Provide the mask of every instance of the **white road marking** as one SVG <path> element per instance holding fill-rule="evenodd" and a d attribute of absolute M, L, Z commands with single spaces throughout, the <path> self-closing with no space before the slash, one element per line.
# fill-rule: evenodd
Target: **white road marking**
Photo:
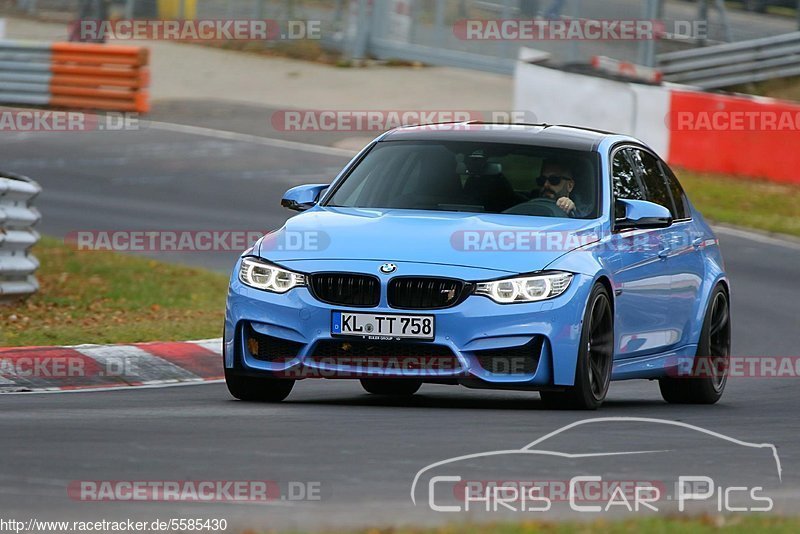
<path fill-rule="evenodd" d="M 344 149 L 278 139 L 223 130 L 155 121 L 148 121 L 148 127 L 154 129 L 221 139 L 244 142 L 277 148 L 309 152 L 319 154 L 351 158 L 358 152 Z"/>
<path fill-rule="evenodd" d="M 796 242 L 788 238 L 782 238 L 768 235 L 739 228 L 735 228 L 728 226 L 719 226 L 713 225 L 712 230 L 716 233 L 746 239 L 760 243 L 787 248 L 793 250 L 800 250 L 800 241 Z"/>
<path fill-rule="evenodd" d="M 225 383 L 225 379 L 213 379 L 211 380 L 198 378 L 179 382 L 161 382 L 157 381 L 146 383 L 139 385 L 124 385 L 108 387 L 103 387 L 65 390 L 57 389 L 48 389 L 28 391 L 4 391 L 0 390 L 0 396 L 11 395 L 30 395 L 39 394 L 82 393 L 125 391 L 133 389 L 155 389 L 171 387 L 204 385 Z"/>

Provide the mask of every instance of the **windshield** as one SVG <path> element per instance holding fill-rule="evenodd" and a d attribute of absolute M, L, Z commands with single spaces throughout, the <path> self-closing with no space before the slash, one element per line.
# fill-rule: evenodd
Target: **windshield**
<path fill-rule="evenodd" d="M 599 173 L 596 153 L 513 144 L 474 142 L 423 142 L 395 141 L 378 143 L 337 188 L 324 205 L 339 207 L 378 208 L 497 213 L 551 217 L 597 218 Z"/>

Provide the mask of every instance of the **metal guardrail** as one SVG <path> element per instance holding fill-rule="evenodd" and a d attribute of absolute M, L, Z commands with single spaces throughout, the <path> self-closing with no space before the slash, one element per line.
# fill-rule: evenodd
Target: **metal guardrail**
<path fill-rule="evenodd" d="M 746 83 L 791 76 L 800 75 L 800 31 L 775 36 L 663 54 L 657 56 L 658 66 L 666 81 L 693 85 L 705 89 L 716 89 Z"/>
<path fill-rule="evenodd" d="M 0 173 L 0 302 L 21 298 L 36 292 L 39 286 L 34 274 L 40 262 L 30 254 L 30 249 L 39 239 L 39 233 L 33 228 L 41 217 L 37 209 L 31 205 L 42 189 L 37 183 L 26 177 L 10 173 Z"/>

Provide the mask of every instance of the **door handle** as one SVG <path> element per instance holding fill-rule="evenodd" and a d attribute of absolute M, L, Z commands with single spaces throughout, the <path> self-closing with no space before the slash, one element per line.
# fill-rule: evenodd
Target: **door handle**
<path fill-rule="evenodd" d="M 702 244 L 703 244 L 704 240 L 702 237 L 698 237 L 692 241 L 692 246 L 696 249 L 697 249 L 701 248 Z"/>
<path fill-rule="evenodd" d="M 668 255 L 669 255 L 670 249 L 666 248 L 665 249 L 659 250 L 659 252 L 657 254 L 660 259 L 667 259 Z"/>

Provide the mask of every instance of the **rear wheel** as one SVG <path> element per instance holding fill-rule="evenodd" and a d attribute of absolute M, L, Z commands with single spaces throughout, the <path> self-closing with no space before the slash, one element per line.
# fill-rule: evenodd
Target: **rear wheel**
<path fill-rule="evenodd" d="M 227 367 L 225 370 L 225 378 L 227 387 L 231 395 L 236 398 L 244 401 L 261 402 L 279 402 L 284 400 L 289 395 L 293 388 L 295 380 L 266 377 L 255 377 L 233 374 Z"/>
<path fill-rule="evenodd" d="M 589 410 L 597 409 L 605 400 L 610 384 L 613 361 L 614 344 L 612 307 L 608 292 L 602 284 L 597 284 L 591 291 L 583 322 L 574 387 L 573 386 L 563 391 L 540 391 L 541 399 L 548 408 L 563 408 Z"/>
<path fill-rule="evenodd" d="M 665 401 L 677 404 L 712 404 L 717 402 L 722 396 L 727 380 L 730 357 L 731 341 L 730 309 L 728 296 L 723 286 L 718 285 L 712 294 L 705 318 L 695 359 L 691 377 L 668 377 L 659 380 L 660 391 Z"/>
<path fill-rule="evenodd" d="M 391 396 L 411 396 L 419 390 L 422 384 L 420 380 L 406 379 L 361 379 L 360 382 L 365 391 L 372 394 Z"/>

